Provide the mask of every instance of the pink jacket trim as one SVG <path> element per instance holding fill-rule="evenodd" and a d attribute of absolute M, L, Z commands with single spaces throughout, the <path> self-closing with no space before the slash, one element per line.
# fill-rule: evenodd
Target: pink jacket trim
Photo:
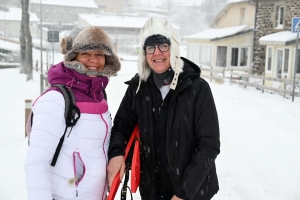
<path fill-rule="evenodd" d="M 96 114 L 102 114 L 108 111 L 108 105 L 105 99 L 104 99 L 100 102 L 76 102 L 77 107 L 79 108 L 81 113 Z"/>

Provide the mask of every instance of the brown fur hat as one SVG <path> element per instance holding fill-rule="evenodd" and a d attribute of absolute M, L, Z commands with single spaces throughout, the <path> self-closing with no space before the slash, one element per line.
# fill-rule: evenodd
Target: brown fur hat
<path fill-rule="evenodd" d="M 96 75 L 101 76 L 111 76 L 117 73 L 120 69 L 120 62 L 118 56 L 114 53 L 112 44 L 111 40 L 106 32 L 100 28 L 94 27 L 89 27 L 87 28 L 78 28 L 72 31 L 69 36 L 65 37 L 61 40 L 61 53 L 65 54 L 64 59 L 64 63 L 66 67 L 73 69 L 80 73 L 85 74 L 89 71 L 82 63 L 75 60 L 78 52 L 96 51 L 99 50 L 105 54 L 105 66 L 103 70 Z"/>

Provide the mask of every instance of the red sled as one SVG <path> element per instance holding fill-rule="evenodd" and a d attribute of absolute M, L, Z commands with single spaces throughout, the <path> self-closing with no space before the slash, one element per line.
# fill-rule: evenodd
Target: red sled
<path fill-rule="evenodd" d="M 131 192 L 135 194 L 139 185 L 140 179 L 140 132 L 138 126 L 139 125 L 136 125 L 128 143 L 126 147 L 125 152 L 124 159 L 126 160 L 129 151 L 132 145 L 132 144 L 134 140 L 134 147 L 132 160 L 131 169 L 131 179 L 130 183 L 131 187 Z M 121 181 L 120 178 L 120 172 L 118 172 L 115 177 L 112 183 L 109 194 L 107 198 L 107 200 L 114 200 L 116 194 L 119 187 Z"/>

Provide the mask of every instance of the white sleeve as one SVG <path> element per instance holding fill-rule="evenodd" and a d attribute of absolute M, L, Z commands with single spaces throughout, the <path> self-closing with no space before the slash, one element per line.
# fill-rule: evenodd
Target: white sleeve
<path fill-rule="evenodd" d="M 65 120 L 64 116 L 65 104 L 64 98 L 61 93 L 54 91 L 49 91 L 40 97 L 35 103 L 32 109 L 34 114 L 33 118 L 32 131 L 30 135 L 30 145 L 28 148 L 27 156 L 24 168 L 25 168 L 26 178 L 28 197 L 29 200 L 40 200 L 41 198 L 45 200 L 53 200 L 52 196 L 50 178 L 49 168 L 51 167 L 50 164 L 60 139 L 64 132 L 65 128 Z"/>

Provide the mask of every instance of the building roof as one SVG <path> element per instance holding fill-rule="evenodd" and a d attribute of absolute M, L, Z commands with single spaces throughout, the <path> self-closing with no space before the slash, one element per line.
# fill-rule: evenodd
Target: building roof
<path fill-rule="evenodd" d="M 8 11 L 4 11 L 0 10 L 0 20 L 7 21 L 21 21 L 22 17 L 22 10 L 19 8 L 8 8 Z M 39 21 L 39 19 L 35 13 L 30 13 L 29 11 L 30 17 L 30 22 L 35 22 Z"/>
<path fill-rule="evenodd" d="M 2 40 L 0 40 L 0 48 L 5 49 L 11 51 L 18 51 L 20 49 L 20 45 L 18 44 L 13 43 Z"/>
<path fill-rule="evenodd" d="M 273 44 L 277 44 L 288 45 L 295 44 L 297 36 L 297 34 L 290 31 L 281 31 L 283 32 L 279 32 L 271 34 L 264 36 L 259 39 L 259 43 L 262 45 Z"/>
<path fill-rule="evenodd" d="M 208 29 L 204 31 L 191 35 L 185 37 L 183 38 L 188 40 L 191 39 L 207 41 L 214 41 L 230 37 L 245 33 L 252 32 L 253 32 L 253 28 L 252 26 L 244 25 L 240 25 L 242 26 L 237 26 L 225 28 L 214 28 Z"/>
<path fill-rule="evenodd" d="M 127 17 L 112 15 L 89 14 L 88 14 L 78 14 L 81 18 L 88 22 L 91 26 L 106 27 L 110 27 L 129 28 L 142 28 L 148 18 L 134 17 Z"/>
<path fill-rule="evenodd" d="M 226 3 L 229 4 L 242 2 L 247 2 L 250 0 L 230 0 Z"/>
<path fill-rule="evenodd" d="M 148 18 L 139 17 L 123 16 L 110 15 L 92 14 L 78 14 L 81 18 L 88 22 L 91 26 L 105 27 L 118 28 L 134 28 L 141 29 L 144 25 Z M 173 28 L 175 29 L 179 29 L 179 27 L 172 24 Z"/>
<path fill-rule="evenodd" d="M 58 6 L 75 7 L 92 8 L 98 8 L 97 4 L 92 0 L 59 0 L 30 0 L 30 3 L 36 4 L 40 4 L 40 1 L 42 2 L 42 5 L 54 5 Z"/>

